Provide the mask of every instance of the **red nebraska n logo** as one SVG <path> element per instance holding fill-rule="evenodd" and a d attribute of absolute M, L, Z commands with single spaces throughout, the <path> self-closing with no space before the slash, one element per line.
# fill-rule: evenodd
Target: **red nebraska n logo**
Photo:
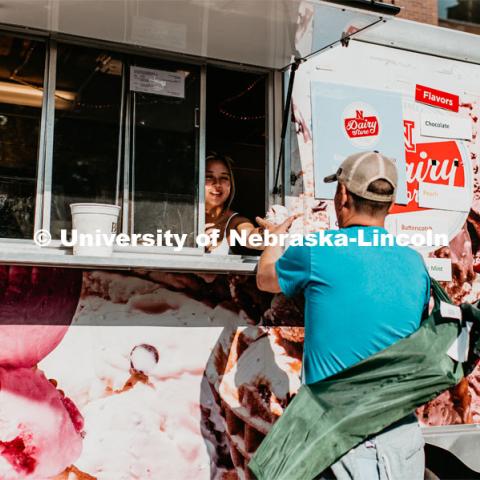
<path fill-rule="evenodd" d="M 369 116 L 364 116 L 364 110 L 356 110 L 356 114 L 355 118 L 344 118 L 344 125 L 347 135 L 351 138 L 374 136 L 378 135 L 379 131 L 379 124 L 378 119 L 375 115 Z"/>

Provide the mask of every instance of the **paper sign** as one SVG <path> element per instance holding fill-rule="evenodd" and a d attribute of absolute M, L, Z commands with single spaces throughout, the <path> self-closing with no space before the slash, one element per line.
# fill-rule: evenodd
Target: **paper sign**
<path fill-rule="evenodd" d="M 447 210 L 468 212 L 470 209 L 472 200 L 470 195 L 468 189 L 461 187 L 457 187 L 446 185 L 423 182 L 419 182 L 419 207 L 443 210 Z"/>
<path fill-rule="evenodd" d="M 181 98 L 185 98 L 185 74 L 182 72 L 174 72 L 136 67 L 135 66 L 130 68 L 130 89 L 133 91 L 152 94 Z"/>
<path fill-rule="evenodd" d="M 472 140 L 472 124 L 470 119 L 466 118 L 459 118 L 451 116 L 446 116 L 436 115 L 426 112 L 421 114 L 421 135 L 423 136 L 443 138 Z"/>
<path fill-rule="evenodd" d="M 450 259 L 438 258 L 424 258 L 425 263 L 430 276 L 434 279 L 438 281 L 452 281 L 452 265 Z"/>
<path fill-rule="evenodd" d="M 396 234 L 411 237 L 414 235 L 421 235 L 426 238 L 431 238 L 432 242 L 437 239 L 445 239 L 442 243 L 443 246 L 448 246 L 449 242 L 449 228 L 445 221 L 443 221 L 439 216 L 428 216 L 399 215 L 394 216 L 396 221 Z"/>
<path fill-rule="evenodd" d="M 443 318 L 452 318 L 460 320 L 462 319 L 461 310 L 459 306 L 447 303 L 448 302 L 441 301 L 440 304 L 440 312 Z"/>
<path fill-rule="evenodd" d="M 432 88 L 417 84 L 415 91 L 415 100 L 422 103 L 456 112 L 458 112 L 459 108 L 459 96 L 446 92 L 438 90 Z"/>
<path fill-rule="evenodd" d="M 470 331 L 472 327 L 473 323 L 471 322 L 467 322 L 466 326 L 463 327 L 460 334 L 452 344 L 446 353 L 454 360 L 460 362 L 465 362 L 468 358 L 470 338 Z"/>

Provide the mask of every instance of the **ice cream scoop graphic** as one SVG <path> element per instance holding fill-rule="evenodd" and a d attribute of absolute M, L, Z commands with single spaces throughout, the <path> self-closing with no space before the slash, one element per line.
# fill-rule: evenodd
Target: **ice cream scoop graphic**
<path fill-rule="evenodd" d="M 34 366 L 57 346 L 64 336 L 71 322 L 76 309 L 80 293 L 82 278 L 82 272 L 78 270 L 55 268 L 0 266 L 0 366 L 23 367 Z"/>
<path fill-rule="evenodd" d="M 33 368 L 0 368 L 0 479 L 5 480 L 44 480 L 59 474 L 79 457 L 82 447 L 83 418 L 71 400 L 64 396 L 44 375 L 40 370 Z"/>

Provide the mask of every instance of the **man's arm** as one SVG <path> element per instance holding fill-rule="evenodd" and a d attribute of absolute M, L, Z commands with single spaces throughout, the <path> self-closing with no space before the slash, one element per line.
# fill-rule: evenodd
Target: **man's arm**
<path fill-rule="evenodd" d="M 275 266 L 276 261 L 282 256 L 283 250 L 281 246 L 266 246 L 259 260 L 257 270 L 256 280 L 257 286 L 260 290 L 278 294 L 281 291 Z M 290 217 L 281 224 L 279 225 L 275 225 L 261 218 L 257 217 L 256 222 L 262 227 L 268 230 L 270 233 L 278 235 L 282 233 L 287 233 L 291 225 L 298 215 L 295 215 Z"/>
<path fill-rule="evenodd" d="M 257 286 L 260 290 L 275 293 L 281 292 L 275 267 L 275 263 L 282 256 L 282 248 L 278 246 L 267 246 L 263 252 L 258 263 L 256 279 Z"/>

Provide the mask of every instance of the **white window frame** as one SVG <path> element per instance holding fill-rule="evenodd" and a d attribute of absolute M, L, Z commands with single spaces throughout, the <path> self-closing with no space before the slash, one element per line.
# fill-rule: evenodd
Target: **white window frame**
<path fill-rule="evenodd" d="M 110 49 L 120 53 L 142 55 L 199 66 L 201 72 L 200 87 L 200 121 L 198 137 L 198 179 L 195 205 L 197 232 L 203 232 L 205 223 L 205 200 L 204 195 L 206 143 L 206 74 L 207 64 L 248 72 L 267 74 L 266 107 L 266 129 L 267 133 L 265 167 L 265 205 L 283 202 L 283 198 L 274 197 L 271 193 L 279 148 L 278 142 L 283 110 L 283 82 L 282 73 L 262 68 L 248 67 L 223 62 L 184 58 L 177 55 L 153 50 L 111 46 L 107 42 L 91 41 L 63 35 L 46 35 L 32 35 L 28 38 L 46 41 L 46 53 L 44 83 L 44 92 L 39 139 L 34 231 L 40 228 L 49 231 L 50 221 L 55 109 L 55 93 L 57 58 L 57 42 Z M 0 263 L 61 266 L 75 266 L 85 268 L 160 268 L 175 271 L 202 271 L 250 273 L 254 271 L 258 258 L 235 255 L 215 256 L 205 253 L 202 247 L 188 247 L 177 253 L 171 247 L 116 247 L 111 257 L 89 257 L 73 256 L 71 249 L 62 247 L 59 240 L 53 240 L 49 246 L 41 248 L 29 239 L 0 238 Z M 115 199 L 118 205 L 121 198 L 122 216 L 121 232 L 129 232 L 130 213 L 129 209 L 130 153 L 130 127 L 123 124 L 123 117 L 130 121 L 130 115 L 124 115 L 124 109 L 130 108 L 125 94 L 125 81 L 129 66 L 125 61 L 122 82 L 122 94 L 119 130 L 119 150 L 117 162 L 117 180 L 123 167 L 123 184 L 117 183 Z M 17 29 L 2 28 L 2 33 L 18 36 Z M 172 263 L 172 254 L 175 259 Z"/>

